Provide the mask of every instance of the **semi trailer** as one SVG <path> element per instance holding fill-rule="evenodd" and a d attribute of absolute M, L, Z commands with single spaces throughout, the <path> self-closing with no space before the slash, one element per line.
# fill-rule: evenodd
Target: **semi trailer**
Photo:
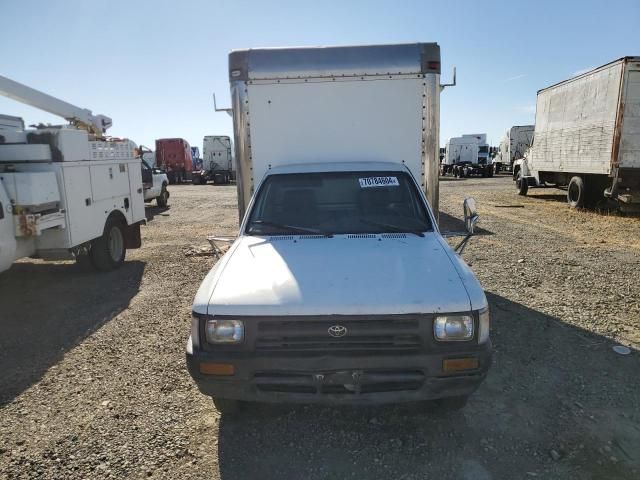
<path fill-rule="evenodd" d="M 236 411 L 246 401 L 363 404 L 433 400 L 444 408 L 459 408 L 484 379 L 491 362 L 488 303 L 483 290 L 468 266 L 444 239 L 437 223 L 440 79 L 440 47 L 434 43 L 415 44 L 237 50 L 228 57 L 237 166 L 237 182 L 240 234 L 200 285 L 192 306 L 192 326 L 186 349 L 187 367 L 201 392 L 212 397 L 217 408 L 225 414 Z M 478 218 L 472 199 L 464 200 L 466 231 L 457 251 L 463 250 Z"/>
<path fill-rule="evenodd" d="M 489 146 L 487 142 L 486 134 L 464 134 L 460 137 L 454 137 L 450 138 L 445 147 L 445 155 L 440 167 L 440 171 L 441 175 L 453 174 L 456 177 L 480 176 L 485 177 L 493 175 L 492 160 L 489 150 Z"/>
<path fill-rule="evenodd" d="M 110 118 L 76 106 L 4 77 L 0 76 L 0 94 L 64 118 L 70 123 L 64 126 L 42 126 L 26 129 L 22 118 L 0 114 L 0 272 L 7 270 L 15 260 L 25 257 L 37 257 L 51 260 L 72 259 L 86 254 L 98 270 L 111 270 L 120 266 L 124 261 L 127 249 L 141 247 L 140 225 L 145 223 L 144 192 L 140 157 L 136 157 L 134 143 L 126 139 L 112 139 L 105 137 L 106 130 L 113 124 Z"/>
<path fill-rule="evenodd" d="M 568 205 L 573 208 L 594 205 L 605 199 L 615 202 L 621 211 L 634 212 L 640 211 L 640 56 L 622 58 L 539 91 L 537 97 L 535 130 L 532 146 L 525 158 L 515 161 L 513 176 L 519 195 L 526 195 L 529 188 L 550 186 L 566 188 Z"/>
<path fill-rule="evenodd" d="M 193 168 L 192 155 L 191 147 L 187 141 L 181 138 L 165 138 L 156 140 L 156 166 L 166 172 L 170 184 L 181 183 L 191 181 Z"/>
<path fill-rule="evenodd" d="M 534 125 L 525 125 L 523 126 L 514 126 L 507 130 L 499 145 L 493 164 L 495 173 L 502 171 L 513 171 L 513 165 L 516 160 L 524 158 L 525 154 L 532 144 L 535 127 Z"/>
<path fill-rule="evenodd" d="M 205 136 L 203 140 L 203 152 L 202 169 L 193 172 L 193 183 L 199 184 L 203 184 L 211 181 L 216 184 L 229 184 L 235 177 L 235 171 L 232 152 L 231 138 L 227 136 Z"/>

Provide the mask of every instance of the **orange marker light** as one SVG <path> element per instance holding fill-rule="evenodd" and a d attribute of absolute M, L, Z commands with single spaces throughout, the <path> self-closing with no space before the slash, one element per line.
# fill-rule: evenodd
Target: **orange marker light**
<path fill-rule="evenodd" d="M 466 370 L 471 370 L 479 368 L 479 362 L 477 358 L 460 358 L 456 359 L 447 359 L 443 361 L 443 372 L 454 372 Z"/>
<path fill-rule="evenodd" d="M 199 367 L 200 373 L 209 375 L 230 376 L 235 375 L 235 368 L 233 364 L 201 362 Z"/>

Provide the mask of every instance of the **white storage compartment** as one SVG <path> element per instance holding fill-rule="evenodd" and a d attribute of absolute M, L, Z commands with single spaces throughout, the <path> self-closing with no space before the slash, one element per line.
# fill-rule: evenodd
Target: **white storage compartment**
<path fill-rule="evenodd" d="M 60 201 L 60 197 L 55 172 L 13 172 L 0 174 L 0 178 L 5 186 L 8 195 L 13 205 L 34 213 L 49 209 L 58 205 Z"/>
<path fill-rule="evenodd" d="M 130 187 L 128 171 L 128 166 L 126 162 L 118 163 L 112 162 L 96 165 L 92 161 L 90 168 L 90 180 L 93 191 L 92 197 L 94 202 L 114 197 L 123 196 L 128 196 L 130 191 Z"/>

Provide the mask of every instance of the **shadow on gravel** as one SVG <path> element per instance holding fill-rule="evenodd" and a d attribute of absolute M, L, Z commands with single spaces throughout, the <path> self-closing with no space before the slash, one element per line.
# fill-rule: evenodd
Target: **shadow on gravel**
<path fill-rule="evenodd" d="M 441 211 L 439 215 L 439 226 L 441 233 L 452 232 L 466 232 L 465 225 L 463 218 L 458 218 Z M 493 235 L 493 232 L 482 228 L 476 225 L 475 231 L 475 235 Z M 480 217 L 480 224 L 482 221 L 482 214 Z"/>
<path fill-rule="evenodd" d="M 6 404 L 41 378 L 48 369 L 62 359 L 65 353 L 73 348 L 103 324 L 109 321 L 126 308 L 138 291 L 145 265 L 138 261 L 126 261 L 120 269 L 112 272 L 100 273 L 93 270 L 87 262 L 58 264 L 42 263 L 15 263 L 9 271 L 0 274 L 0 303 L 1 307 L 0 330 L 0 405 Z"/>
<path fill-rule="evenodd" d="M 639 352 L 634 350 L 627 357 L 614 353 L 610 341 L 500 296 L 488 293 L 493 315 L 494 364 L 486 381 L 471 398 L 466 408 L 458 413 L 438 414 L 424 404 L 371 407 L 341 407 L 253 405 L 238 418 L 221 416 L 218 434 L 219 477 L 224 480 L 242 479 L 413 478 L 465 479 L 550 478 L 640 479 L 640 392 L 638 388 Z"/>
<path fill-rule="evenodd" d="M 152 221 L 155 217 L 156 215 L 160 215 L 164 214 L 168 215 L 168 213 L 171 207 L 169 204 L 167 207 L 150 206 L 146 206 L 145 211 L 146 220 L 148 221 Z"/>

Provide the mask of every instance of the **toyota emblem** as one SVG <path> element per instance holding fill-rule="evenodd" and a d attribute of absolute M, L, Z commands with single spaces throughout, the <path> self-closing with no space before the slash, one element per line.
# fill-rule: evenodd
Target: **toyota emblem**
<path fill-rule="evenodd" d="M 345 336 L 347 333 L 347 328 L 341 325 L 335 325 L 328 328 L 328 332 L 330 336 L 337 338 Z"/>

